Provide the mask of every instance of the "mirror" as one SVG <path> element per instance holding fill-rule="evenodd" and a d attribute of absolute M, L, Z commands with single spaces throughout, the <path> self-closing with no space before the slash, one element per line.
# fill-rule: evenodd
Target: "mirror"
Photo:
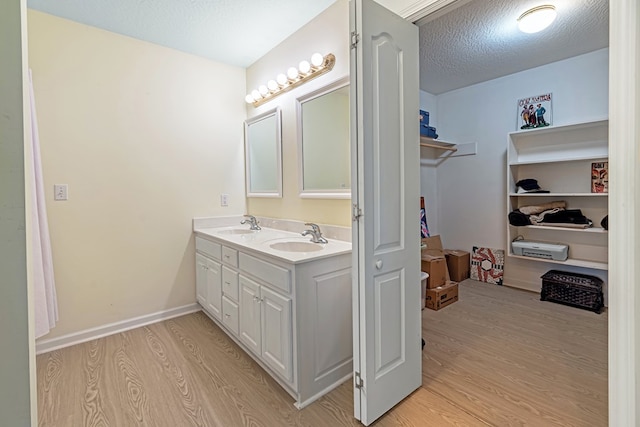
<path fill-rule="evenodd" d="M 300 197 L 305 198 L 345 199 L 351 198 L 350 151 L 349 88 L 347 78 L 297 99 L 298 133 L 299 175 Z"/>
<path fill-rule="evenodd" d="M 282 197 L 282 171 L 281 148 L 281 128 L 280 109 L 276 108 L 245 121 L 245 152 L 247 197 Z"/>

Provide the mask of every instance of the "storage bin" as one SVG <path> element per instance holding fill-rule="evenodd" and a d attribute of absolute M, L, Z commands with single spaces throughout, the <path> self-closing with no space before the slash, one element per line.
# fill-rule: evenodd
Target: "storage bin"
<path fill-rule="evenodd" d="M 594 276 L 576 273 L 572 273 L 556 270 L 551 270 L 541 276 L 542 282 L 541 301 L 549 301 L 584 309 L 600 313 L 604 305 L 604 300 L 602 288 L 603 284 L 602 280 Z"/>
<path fill-rule="evenodd" d="M 421 272 L 421 299 L 422 303 L 421 304 L 421 308 L 424 309 L 426 305 L 426 298 L 427 280 L 429 276 L 429 274 L 425 272 Z"/>

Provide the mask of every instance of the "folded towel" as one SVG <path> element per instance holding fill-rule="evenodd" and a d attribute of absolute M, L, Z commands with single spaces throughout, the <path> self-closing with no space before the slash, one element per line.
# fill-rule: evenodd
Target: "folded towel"
<path fill-rule="evenodd" d="M 552 202 L 546 203 L 539 205 L 528 206 L 520 207 L 518 210 L 526 215 L 533 215 L 538 214 L 547 210 L 557 208 L 566 208 L 566 201 L 554 201 Z"/>

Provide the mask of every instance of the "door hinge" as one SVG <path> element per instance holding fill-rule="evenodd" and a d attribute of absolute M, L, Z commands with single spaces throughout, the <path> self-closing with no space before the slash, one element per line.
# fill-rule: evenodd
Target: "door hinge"
<path fill-rule="evenodd" d="M 362 216 L 362 211 L 358 206 L 357 204 L 353 204 L 352 206 L 353 210 L 352 211 L 352 221 L 358 221 Z"/>
<path fill-rule="evenodd" d="M 358 389 L 363 389 L 364 387 L 364 381 L 361 376 L 359 372 L 356 371 L 354 375 L 354 387 Z"/>
<path fill-rule="evenodd" d="M 351 49 L 355 49 L 360 40 L 360 35 L 354 31 L 352 31 L 351 34 Z"/>

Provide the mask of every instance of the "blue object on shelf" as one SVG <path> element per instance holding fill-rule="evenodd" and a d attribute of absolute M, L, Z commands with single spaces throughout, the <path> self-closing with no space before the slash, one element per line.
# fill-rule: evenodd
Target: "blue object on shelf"
<path fill-rule="evenodd" d="M 423 125 L 429 125 L 429 112 L 423 110 L 419 110 L 420 114 L 420 124 Z"/>
<path fill-rule="evenodd" d="M 434 127 L 423 125 L 421 123 L 420 128 L 420 135 L 435 139 L 438 138 L 438 134 L 436 132 L 436 128 Z"/>

